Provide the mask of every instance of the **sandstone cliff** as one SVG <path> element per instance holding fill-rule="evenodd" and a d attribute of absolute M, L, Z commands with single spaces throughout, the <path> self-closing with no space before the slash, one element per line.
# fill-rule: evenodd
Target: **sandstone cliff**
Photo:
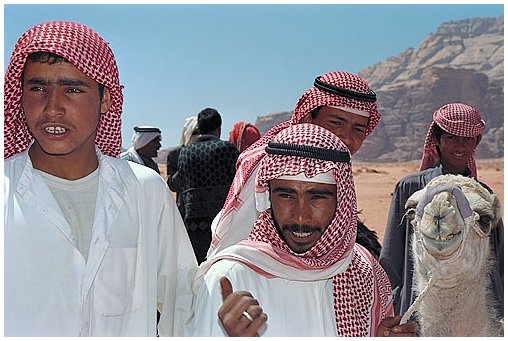
<path fill-rule="evenodd" d="M 503 157 L 504 121 L 503 117 L 504 47 L 504 17 L 496 18 L 476 18 L 442 24 L 435 33 L 430 34 L 416 49 L 410 48 L 400 54 L 360 71 L 359 75 L 366 79 L 378 96 L 378 105 L 383 118 L 372 135 L 365 140 L 364 145 L 355 157 L 357 160 L 393 162 L 420 159 L 423 143 L 433 112 L 440 106 L 448 102 L 462 102 L 467 103 L 479 109 L 487 123 L 483 139 L 477 151 L 477 158 Z M 262 133 L 274 125 L 289 118 L 291 113 L 287 112 L 258 117 L 256 122 Z"/>

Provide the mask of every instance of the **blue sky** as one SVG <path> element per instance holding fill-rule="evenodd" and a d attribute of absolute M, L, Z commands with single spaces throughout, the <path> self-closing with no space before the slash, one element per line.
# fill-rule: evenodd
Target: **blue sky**
<path fill-rule="evenodd" d="M 52 20 L 72 20 L 88 25 L 109 41 L 119 64 L 120 82 L 124 85 L 123 146 L 129 148 L 133 125 L 156 125 L 163 131 L 163 147 L 177 145 L 184 118 L 196 114 L 205 107 L 217 108 L 223 117 L 222 139 L 227 139 L 229 131 L 235 122 L 243 120 L 255 123 L 256 117 L 276 112 L 293 110 L 298 99 L 318 75 L 333 70 L 346 70 L 354 73 L 412 47 L 416 47 L 443 22 L 475 17 L 496 17 L 504 14 L 504 7 L 497 1 L 487 5 L 432 5 L 374 4 L 352 5 L 341 4 L 313 5 L 306 4 L 256 5 L 227 4 L 223 5 L 130 4 L 116 5 L 85 4 L 79 5 L 51 4 L 41 5 L 18 4 L 11 2 L 4 6 L 4 71 L 7 66 L 14 44 L 21 34 L 36 23 Z"/>

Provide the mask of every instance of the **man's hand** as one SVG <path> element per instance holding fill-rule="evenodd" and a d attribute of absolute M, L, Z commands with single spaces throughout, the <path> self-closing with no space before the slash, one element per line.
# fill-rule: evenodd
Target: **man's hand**
<path fill-rule="evenodd" d="M 218 312 L 218 316 L 224 328 L 229 336 L 259 336 L 258 332 L 267 320 L 267 316 L 259 305 L 259 303 L 248 291 L 240 291 L 234 292 L 231 283 L 227 277 L 221 277 L 220 281 L 223 303 Z"/>
<path fill-rule="evenodd" d="M 388 317 L 382 320 L 377 329 L 377 336 L 392 337 L 415 337 L 418 330 L 418 325 L 415 321 L 410 321 L 404 324 L 400 325 L 399 324 L 402 316 L 397 316 L 393 317 Z"/>

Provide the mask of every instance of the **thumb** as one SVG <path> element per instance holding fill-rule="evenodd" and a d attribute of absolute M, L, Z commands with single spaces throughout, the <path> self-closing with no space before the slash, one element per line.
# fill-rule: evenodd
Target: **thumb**
<path fill-rule="evenodd" d="M 223 302 L 233 291 L 232 285 L 231 283 L 227 277 L 224 276 L 220 278 L 220 282 L 222 294 L 222 296 Z"/>

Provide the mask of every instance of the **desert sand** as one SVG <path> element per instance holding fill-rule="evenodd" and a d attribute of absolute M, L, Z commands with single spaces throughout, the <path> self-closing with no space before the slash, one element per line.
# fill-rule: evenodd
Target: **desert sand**
<path fill-rule="evenodd" d="M 383 240 L 386 221 L 391 199 L 391 194 L 398 180 L 404 176 L 418 171 L 419 164 L 419 160 L 397 163 L 353 162 L 353 169 L 358 200 L 358 208 L 361 212 L 360 217 L 369 228 L 375 230 L 381 243 Z M 492 189 L 500 197 L 502 205 L 504 201 L 504 164 L 503 159 L 483 159 L 477 161 L 479 180 L 489 185 Z M 166 180 L 166 165 L 158 164 L 162 175 Z"/>

